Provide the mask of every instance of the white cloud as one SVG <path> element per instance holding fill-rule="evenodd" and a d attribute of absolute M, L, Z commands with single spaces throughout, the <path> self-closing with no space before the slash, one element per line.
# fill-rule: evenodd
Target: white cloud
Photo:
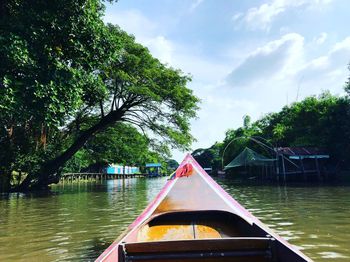
<path fill-rule="evenodd" d="M 323 32 L 316 38 L 315 38 L 314 42 L 319 45 L 323 44 L 326 40 L 328 36 L 328 34 L 324 32 Z"/>
<path fill-rule="evenodd" d="M 146 46 L 151 52 L 154 57 L 158 58 L 161 62 L 166 63 L 176 68 L 180 68 L 183 72 L 191 74 L 196 81 L 201 81 L 201 83 L 211 81 L 215 82 L 229 73 L 229 67 L 220 61 L 211 61 L 201 56 L 202 55 L 196 46 L 192 44 L 185 46 L 170 40 L 170 39 L 163 35 L 159 34 L 160 28 L 157 24 L 145 16 L 137 10 L 119 11 L 108 12 L 108 8 L 103 21 L 119 25 L 123 30 L 133 34 L 138 42 Z M 193 6 L 196 7 L 204 1 L 194 1 Z"/>
<path fill-rule="evenodd" d="M 193 12 L 204 0 L 194 0 L 192 4 L 193 5 L 191 5 L 189 10 L 191 11 L 189 12 Z"/>
<path fill-rule="evenodd" d="M 162 63 L 166 63 L 171 64 L 172 62 L 173 49 L 173 44 L 167 39 L 163 36 L 155 36 L 157 37 L 150 38 L 143 41 L 143 44 L 148 47 L 154 57 L 157 57 Z"/>
<path fill-rule="evenodd" d="M 300 8 L 302 7 L 311 8 L 322 5 L 329 4 L 333 0 L 271 0 L 271 1 L 264 3 L 257 7 L 253 7 L 249 9 L 244 15 L 238 17 L 239 13 L 233 16 L 239 18 L 241 17 L 241 22 L 247 25 L 251 29 L 255 30 L 256 29 L 269 30 L 272 23 L 275 18 L 279 15 L 285 12 L 289 9 L 294 8 Z"/>
<path fill-rule="evenodd" d="M 253 119 L 257 119 L 267 112 L 278 111 L 283 105 L 302 99 L 307 96 L 319 94 L 325 90 L 329 90 L 334 94 L 344 94 L 343 86 L 349 73 L 347 69 L 347 65 L 350 60 L 350 36 L 333 45 L 324 55 L 311 59 L 307 59 L 307 54 L 309 54 L 309 48 L 314 48 L 314 45 L 306 45 L 302 36 L 294 33 L 285 35 L 278 39 L 267 43 L 249 53 L 244 61 L 231 72 L 227 78 L 227 86 L 232 88 L 231 103 L 244 99 L 253 103 L 255 107 L 254 111 L 250 113 Z"/>
<path fill-rule="evenodd" d="M 347 66 L 350 61 L 350 37 L 348 37 L 333 45 L 333 46 L 326 54 L 319 57 L 315 58 L 308 62 L 303 65 L 298 72 L 296 76 L 303 77 L 304 81 L 307 82 L 309 87 L 315 86 L 316 90 L 320 88 L 327 89 L 331 89 L 335 90 L 339 93 L 343 92 L 342 85 L 336 84 L 340 81 L 346 82 L 345 81 L 348 74 Z"/>
<path fill-rule="evenodd" d="M 229 68 L 220 62 L 213 62 L 202 57 L 195 45 L 184 46 L 174 42 L 165 36 L 159 34 L 159 28 L 156 23 L 149 19 L 136 9 L 122 12 L 116 11 L 112 13 L 107 12 L 104 21 L 119 25 L 124 30 L 134 35 L 137 41 L 148 48 L 154 57 L 158 58 L 161 62 L 166 63 L 176 68 L 180 68 L 185 73 L 190 73 L 196 81 L 217 81 L 218 78 L 223 77 L 229 72 Z M 198 5 L 203 1 L 197 1 L 193 3 Z"/>
<path fill-rule="evenodd" d="M 243 61 L 231 71 L 226 78 L 227 85 L 234 89 L 249 95 L 253 90 L 261 89 L 274 94 L 280 94 L 280 97 L 285 97 L 287 93 L 294 93 L 296 88 L 301 82 L 304 96 L 308 95 L 317 94 L 324 90 L 328 89 L 335 93 L 343 93 L 343 83 L 345 82 L 349 73 L 347 67 L 350 61 L 350 36 L 336 43 L 321 55 L 317 57 L 307 58 L 306 54 L 310 54 L 309 50 L 314 48 L 314 44 L 306 45 L 303 36 L 295 33 L 283 35 L 281 38 L 267 43 L 249 53 Z M 327 37 L 327 33 L 322 33 L 319 38 L 313 40 L 312 43 L 322 38 L 322 42 Z M 278 86 L 279 91 L 270 89 L 269 85 Z M 284 89 L 285 95 L 281 92 L 279 92 Z"/>
<path fill-rule="evenodd" d="M 205 130 L 205 134 L 212 138 L 210 146 L 219 136 L 215 135 L 215 131 L 223 137 L 225 131 L 229 128 L 236 128 L 242 124 L 242 117 L 247 114 L 255 120 L 270 112 L 278 111 L 283 106 L 301 99 L 307 96 L 319 94 L 325 90 L 330 90 L 334 95 L 343 93 L 343 84 L 346 80 L 348 75 L 347 65 L 350 60 L 350 36 L 335 44 L 322 56 L 307 60 L 308 48 L 315 48 L 306 44 L 303 36 L 294 33 L 284 35 L 279 39 L 266 43 L 248 53 L 245 60 L 228 75 L 226 86 L 214 88 L 212 93 L 206 101 L 207 108 L 201 111 L 200 118 L 195 124 L 194 133 Z M 198 135 L 205 141 L 205 135 Z M 201 121 L 211 123 L 203 128 L 205 122 Z"/>
<path fill-rule="evenodd" d="M 236 21 L 243 17 L 244 14 L 242 13 L 237 13 L 232 17 L 233 21 Z"/>
<path fill-rule="evenodd" d="M 118 11 L 110 12 L 107 8 L 106 14 L 104 17 L 104 21 L 110 23 L 119 25 L 122 29 L 129 33 L 134 35 L 137 37 L 142 37 L 146 35 L 153 34 L 157 30 L 157 25 L 137 10 Z"/>
<path fill-rule="evenodd" d="M 138 42 L 149 48 L 149 49 L 153 56 L 159 59 L 162 63 L 166 63 L 171 64 L 174 50 L 172 42 L 163 35 L 159 35 L 157 31 L 158 27 L 157 24 L 152 21 L 145 16 L 140 12 L 136 10 L 128 10 L 130 11 L 107 13 L 103 21 L 110 23 L 117 24 L 124 30 L 129 33 L 133 34 Z"/>
<path fill-rule="evenodd" d="M 175 40 L 169 37 L 174 31 L 167 35 L 169 28 L 175 29 L 174 23 L 170 28 L 163 19 L 164 24 L 157 24 L 152 16 L 146 17 L 144 13 L 134 10 L 129 11 L 115 11 L 106 15 L 105 20 L 111 22 L 119 24 L 124 30 L 135 35 L 137 41 L 148 47 L 154 56 L 174 67 L 193 75 L 193 82 L 188 85 L 202 101 L 201 108 L 198 113 L 199 118 L 192 121 L 192 132 L 198 141 L 193 145 L 193 149 L 200 147 L 209 147 L 216 141 L 223 140 L 227 128 L 236 128 L 242 125 L 242 117 L 247 114 L 254 120 L 269 112 L 277 111 L 288 102 L 295 102 L 298 93 L 300 100 L 308 95 L 317 94 L 328 88 L 332 93 L 342 93 L 342 84 L 346 81 L 348 74 L 347 65 L 350 60 L 350 36 L 326 49 L 331 40 L 325 32 L 308 42 L 310 35 L 303 36 L 293 32 L 287 23 L 280 31 L 281 36 L 275 39 L 263 39 L 255 37 L 247 37 L 246 43 L 237 34 L 239 41 L 226 43 L 220 52 L 207 52 L 209 45 L 199 49 L 193 42 L 188 42 L 185 34 L 181 40 Z M 268 30 L 275 19 L 292 8 L 311 8 L 329 3 L 325 0 L 272 0 L 242 13 L 238 13 L 232 18 L 235 22 L 244 24 L 251 28 Z M 192 1 L 192 7 L 197 8 L 201 1 Z M 183 154 L 177 153 L 176 159 L 180 161 Z M 205 45 L 204 40 L 199 45 Z"/>
<path fill-rule="evenodd" d="M 331 53 L 342 52 L 342 50 L 350 50 L 350 37 L 348 37 L 343 40 L 335 44 L 333 48 L 331 49 Z"/>
<path fill-rule="evenodd" d="M 228 84 L 236 87 L 240 87 L 249 85 L 253 82 L 266 79 L 282 73 L 286 74 L 294 70 L 297 63 L 301 63 L 304 43 L 304 39 L 301 35 L 295 33 L 287 34 L 277 40 L 272 41 L 258 48 L 249 54 L 244 61 L 231 72 L 227 78 Z"/>

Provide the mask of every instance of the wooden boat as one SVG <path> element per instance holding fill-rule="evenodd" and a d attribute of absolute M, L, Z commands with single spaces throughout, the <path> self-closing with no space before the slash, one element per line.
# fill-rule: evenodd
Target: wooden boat
<path fill-rule="evenodd" d="M 313 261 L 307 257 L 267 227 L 245 209 L 219 186 L 190 155 L 187 155 L 172 178 L 170 178 L 163 189 L 136 220 L 128 227 L 127 231 L 99 256 L 96 261 L 116 261 L 120 262 L 129 261 L 187 261 L 280 261 L 284 262 Z"/>

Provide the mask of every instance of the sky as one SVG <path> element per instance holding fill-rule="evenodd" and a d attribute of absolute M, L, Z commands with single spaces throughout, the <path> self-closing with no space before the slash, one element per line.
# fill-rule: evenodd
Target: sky
<path fill-rule="evenodd" d="M 217 141 L 223 141 L 226 130 L 242 126 L 244 116 L 249 115 L 253 121 L 258 119 L 270 112 L 275 112 L 285 106 L 311 95 L 317 95 L 327 90 L 336 95 L 343 95 L 345 82 L 350 74 L 348 67 L 350 60 L 350 32 L 348 28 L 350 1 L 346 0 L 252 0 L 248 1 L 230 0 L 120 0 L 116 3 L 107 4 L 104 21 L 119 25 L 122 29 L 135 36 L 136 41 L 147 47 L 153 55 L 162 62 L 179 69 L 192 76 L 192 81 L 188 85 L 201 100 L 198 118 L 191 121 L 192 134 L 198 140 L 192 144 L 192 149 L 208 148 Z M 173 157 L 180 162 L 185 153 L 173 150 Z"/>

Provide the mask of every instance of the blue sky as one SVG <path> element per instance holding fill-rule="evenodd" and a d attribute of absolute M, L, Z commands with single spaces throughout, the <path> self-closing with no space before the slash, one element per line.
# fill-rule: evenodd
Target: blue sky
<path fill-rule="evenodd" d="M 117 24 L 126 31 L 135 36 L 137 41 L 148 47 L 153 55 L 168 64 L 192 75 L 194 80 L 188 85 L 202 101 L 197 119 L 192 121 L 192 132 L 198 141 L 193 144 L 193 149 L 209 147 L 214 143 L 223 139 L 227 129 L 241 127 L 243 116 L 249 114 L 254 121 L 267 113 L 280 110 L 284 106 L 310 95 L 316 95 L 327 89 L 334 94 L 342 95 L 344 84 L 350 74 L 347 67 L 350 61 L 350 33 L 348 27 L 350 4 L 349 0 L 258 0 L 245 1 L 231 0 L 164 0 L 160 1 L 148 0 L 120 0 L 116 3 L 107 5 L 104 21 Z M 174 158 L 180 161 L 184 153 L 174 151 Z"/>

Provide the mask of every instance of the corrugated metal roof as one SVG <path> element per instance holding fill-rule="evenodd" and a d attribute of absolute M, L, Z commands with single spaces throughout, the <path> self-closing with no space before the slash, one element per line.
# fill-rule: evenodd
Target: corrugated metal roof
<path fill-rule="evenodd" d="M 278 147 L 280 148 L 275 148 L 275 151 L 281 154 L 282 154 L 290 156 L 297 156 L 304 155 L 302 156 L 315 155 L 328 155 L 325 149 L 324 148 L 314 147 Z"/>
<path fill-rule="evenodd" d="M 148 163 L 147 162 L 146 167 L 161 167 L 161 163 Z"/>

